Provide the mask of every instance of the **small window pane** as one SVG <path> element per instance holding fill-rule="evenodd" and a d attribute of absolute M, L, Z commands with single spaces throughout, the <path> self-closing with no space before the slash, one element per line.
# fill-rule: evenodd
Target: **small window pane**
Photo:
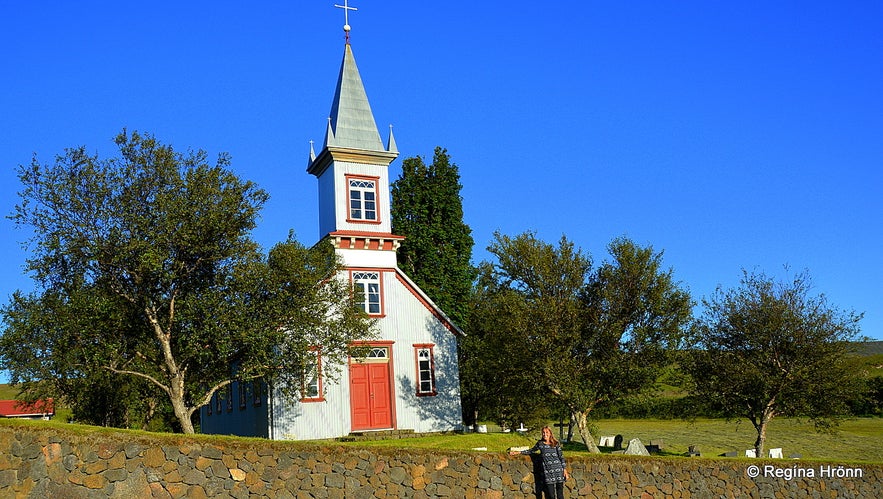
<path fill-rule="evenodd" d="M 377 272 L 355 272 L 352 274 L 353 282 L 353 288 L 356 295 L 356 303 L 358 307 L 363 309 L 367 314 L 382 314 L 380 283 L 380 274 Z"/>
<path fill-rule="evenodd" d="M 356 220 L 377 220 L 376 199 L 376 186 L 374 181 L 369 180 L 349 179 L 349 186 L 350 212 L 350 218 Z"/>
<path fill-rule="evenodd" d="M 419 394 L 434 394 L 435 390 L 431 348 L 419 348 L 417 351 L 417 367 L 418 381 L 417 388 Z"/>

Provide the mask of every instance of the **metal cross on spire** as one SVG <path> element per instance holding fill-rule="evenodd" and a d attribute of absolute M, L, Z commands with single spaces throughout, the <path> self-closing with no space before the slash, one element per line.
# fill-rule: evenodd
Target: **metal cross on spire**
<path fill-rule="evenodd" d="M 350 10 L 355 11 L 359 9 L 352 7 L 348 6 L 348 0 L 344 0 L 344 5 L 334 4 L 334 7 L 340 8 L 344 10 L 345 16 L 345 23 L 343 28 L 346 34 L 346 38 L 347 44 L 349 41 L 349 33 L 351 29 L 348 20 L 348 14 Z"/>

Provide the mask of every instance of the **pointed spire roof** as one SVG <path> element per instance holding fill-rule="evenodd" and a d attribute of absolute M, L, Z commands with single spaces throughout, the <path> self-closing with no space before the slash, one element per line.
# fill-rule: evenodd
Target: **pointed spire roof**
<path fill-rule="evenodd" d="M 398 153 L 397 147 L 393 133 L 393 127 L 390 123 L 389 130 L 389 135 L 387 143 L 387 151 L 390 152 Z"/>
<path fill-rule="evenodd" d="M 373 151 L 384 151 L 384 149 L 352 51 L 351 47 L 347 42 L 330 114 L 334 146 Z"/>

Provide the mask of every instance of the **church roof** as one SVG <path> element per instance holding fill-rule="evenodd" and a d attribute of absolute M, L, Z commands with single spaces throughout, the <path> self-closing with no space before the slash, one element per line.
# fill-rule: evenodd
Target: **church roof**
<path fill-rule="evenodd" d="M 325 146 L 341 147 L 373 151 L 385 151 L 368 100 L 353 54 L 351 47 L 347 42 L 344 54 L 330 115 L 330 127 L 326 137 Z"/>

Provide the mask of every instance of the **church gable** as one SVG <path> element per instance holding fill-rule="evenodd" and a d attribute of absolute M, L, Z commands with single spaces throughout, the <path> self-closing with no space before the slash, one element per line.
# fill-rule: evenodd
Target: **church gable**
<path fill-rule="evenodd" d="M 461 417 L 457 338 L 464 333 L 397 265 L 397 250 L 403 237 L 391 234 L 389 166 L 399 153 L 391 130 L 387 146 L 383 147 L 347 36 L 346 44 L 323 147 L 317 156 L 311 144 L 307 172 L 318 179 L 320 239 L 330 240 L 345 269 L 339 276 L 351 285 L 358 298 L 356 305 L 377 320 L 378 336 L 364 342 L 367 352 L 363 358 L 350 358 L 335 381 L 326 379 L 321 346 L 316 344 L 314 362 L 305 368 L 301 399 L 286 396 L 278 386 L 268 385 L 265 404 L 234 408 L 204 412 L 206 432 L 268 436 L 273 439 L 314 439 L 339 437 L 358 430 L 407 429 L 417 432 L 448 431 L 459 428 Z M 345 11 L 353 10 L 344 3 Z"/>

